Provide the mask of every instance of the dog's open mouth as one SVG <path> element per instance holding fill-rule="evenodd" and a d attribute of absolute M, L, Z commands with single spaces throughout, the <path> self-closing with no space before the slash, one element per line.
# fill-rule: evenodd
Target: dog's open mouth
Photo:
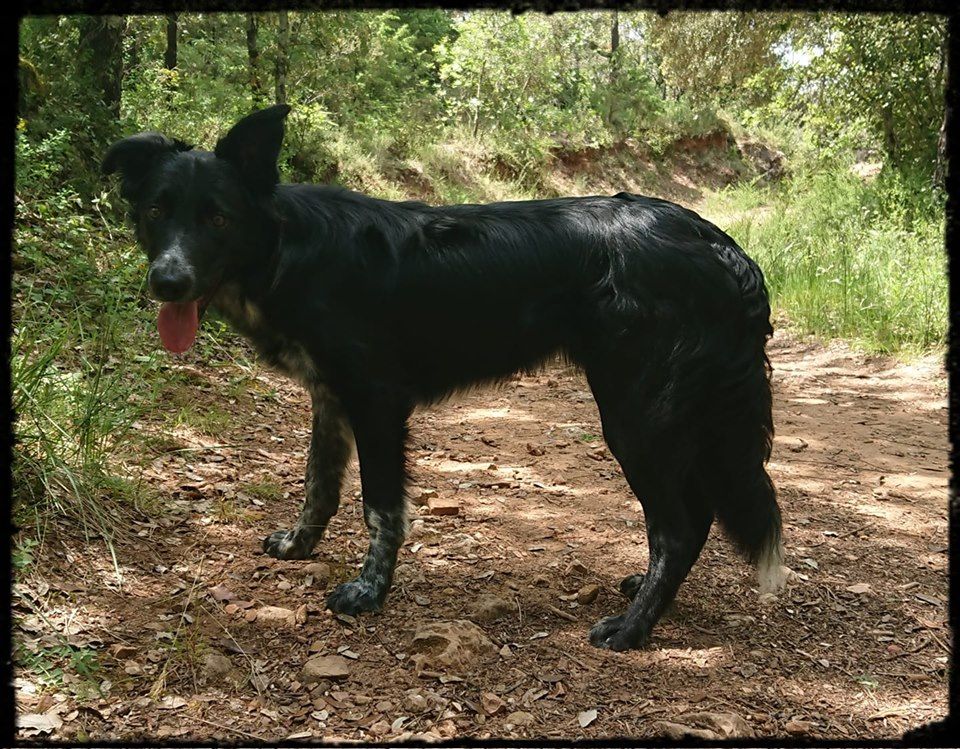
<path fill-rule="evenodd" d="M 209 303 L 219 287 L 218 283 L 212 287 L 210 292 L 201 298 L 187 302 L 166 302 L 162 304 L 158 316 L 157 325 L 162 344 L 168 351 L 178 354 L 183 353 L 189 349 L 195 341 L 200 321 Z"/>

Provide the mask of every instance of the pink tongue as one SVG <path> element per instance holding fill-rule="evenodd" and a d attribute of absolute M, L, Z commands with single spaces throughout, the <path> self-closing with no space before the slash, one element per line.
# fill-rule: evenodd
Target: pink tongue
<path fill-rule="evenodd" d="M 199 321 L 198 303 L 194 301 L 185 303 L 179 303 L 167 302 L 162 304 L 159 314 L 157 324 L 162 343 L 167 350 L 174 353 L 182 353 L 189 349 L 195 340 Z"/>

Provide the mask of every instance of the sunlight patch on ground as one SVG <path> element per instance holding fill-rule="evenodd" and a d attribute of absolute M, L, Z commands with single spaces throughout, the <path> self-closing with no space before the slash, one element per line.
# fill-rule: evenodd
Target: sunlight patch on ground
<path fill-rule="evenodd" d="M 528 412 L 508 407 L 503 408 L 473 408 L 459 413 L 458 415 L 464 420 L 475 421 L 493 419 L 509 419 L 519 421 L 540 421 L 540 419 Z"/>

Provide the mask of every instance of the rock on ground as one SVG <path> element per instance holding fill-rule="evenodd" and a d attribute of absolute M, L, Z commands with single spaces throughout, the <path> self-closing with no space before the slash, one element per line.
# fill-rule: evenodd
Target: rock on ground
<path fill-rule="evenodd" d="M 749 724 L 739 715 L 732 713 L 697 712 L 683 715 L 679 718 L 685 723 L 704 727 L 717 733 L 721 738 L 742 737 L 753 737 L 754 733 Z"/>
<path fill-rule="evenodd" d="M 492 622 L 509 615 L 513 612 L 514 608 L 513 604 L 501 597 L 494 594 L 484 594 L 476 600 L 470 610 L 469 618 L 475 622 L 482 623 L 487 623 Z"/>
<path fill-rule="evenodd" d="M 509 714 L 505 719 L 504 728 L 509 731 L 517 727 L 532 725 L 535 719 L 531 713 L 523 711 L 516 711 Z"/>
<path fill-rule="evenodd" d="M 310 576 L 313 578 L 313 585 L 318 586 L 324 586 L 331 578 L 331 569 L 329 564 L 322 562 L 316 562 L 305 565 L 299 572 L 305 577 Z"/>
<path fill-rule="evenodd" d="M 264 624 L 268 626 L 294 627 L 297 623 L 296 613 L 290 609 L 273 606 L 265 606 L 257 610 L 255 621 L 259 624 Z"/>
<path fill-rule="evenodd" d="M 477 661 L 494 655 L 497 651 L 495 646 L 482 630 L 472 622 L 464 620 L 442 622 L 433 622 L 422 625 L 415 631 L 411 645 L 412 658 L 418 673 L 426 670 L 441 671 L 466 669 Z"/>
<path fill-rule="evenodd" d="M 668 721 L 657 721 L 652 725 L 653 735 L 660 736 L 674 740 L 683 740 L 693 738 L 707 740 L 715 740 L 719 738 L 718 734 L 710 730 L 693 728 L 689 726 Z"/>
<path fill-rule="evenodd" d="M 322 679 L 343 679 L 350 675 L 350 660 L 339 655 L 330 656 L 322 656 L 310 659 L 303 666 L 300 677 L 304 683 L 314 683 Z"/>

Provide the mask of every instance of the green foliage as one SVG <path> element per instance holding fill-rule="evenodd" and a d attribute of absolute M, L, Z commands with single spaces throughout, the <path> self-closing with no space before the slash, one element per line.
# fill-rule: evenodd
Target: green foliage
<path fill-rule="evenodd" d="M 16 415 L 12 497 L 15 519 L 22 524 L 35 524 L 34 519 L 52 515 L 70 518 L 88 537 L 112 538 L 123 531 L 122 514 L 139 509 L 144 499 L 138 484 L 121 474 L 111 460 L 129 432 L 130 425 L 153 403 L 153 393 L 143 385 L 158 386 L 163 378 L 145 375 L 152 359 L 137 360 L 127 352 L 137 351 L 154 323 L 142 299 L 143 267 L 139 251 L 129 240 L 119 241 L 123 232 L 105 195 L 88 200 L 57 183 L 58 174 L 50 162 L 60 157 L 64 136 L 59 131 L 33 145 L 25 133 L 18 134 L 16 216 L 13 239 L 13 324 L 11 347 L 12 406 Z"/>
<path fill-rule="evenodd" d="M 849 123 L 862 129 L 876 145 L 881 146 L 890 162 L 898 167 L 932 170 L 936 157 L 937 138 L 944 111 L 946 24 L 944 17 L 913 15 L 824 14 L 797 33 L 797 40 L 822 52 L 814 56 L 810 65 L 798 71 L 798 98 L 808 106 L 807 121 L 829 140 L 838 132 L 837 123 Z"/>
<path fill-rule="evenodd" d="M 770 76 L 777 68 L 776 45 L 795 21 L 794 15 L 777 12 L 726 12 L 684 13 L 674 12 L 663 17 L 648 16 L 644 25 L 646 34 L 658 60 L 665 85 L 679 96 L 684 96 L 699 104 L 714 103 L 720 98 L 728 103 L 733 98 L 746 102 L 755 101 L 759 96 L 755 86 L 744 86 L 758 75 Z"/>
<path fill-rule="evenodd" d="M 65 642 L 55 646 L 41 646 L 31 649 L 18 642 L 15 647 L 15 658 L 18 666 L 35 675 L 43 685 L 60 689 L 65 685 L 64 676 L 66 672 L 76 676 L 71 683 L 71 691 L 82 697 L 88 697 L 100 691 L 95 679 L 101 668 L 96 651 L 90 648 L 76 647 Z"/>
<path fill-rule="evenodd" d="M 947 285 L 945 262 L 943 203 L 924 180 L 889 171 L 873 181 L 864 181 L 843 165 L 798 176 L 781 190 L 770 192 L 747 185 L 734 186 L 720 195 L 706 213 L 729 217 L 719 221 L 763 267 L 774 306 L 801 332 L 854 339 L 873 351 L 921 350 L 946 343 Z"/>

